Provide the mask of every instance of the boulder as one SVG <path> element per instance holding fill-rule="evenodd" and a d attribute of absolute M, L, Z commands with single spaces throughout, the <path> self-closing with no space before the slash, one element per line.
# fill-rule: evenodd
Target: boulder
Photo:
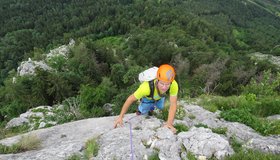
<path fill-rule="evenodd" d="M 193 127 L 187 132 L 183 132 L 178 134 L 178 137 L 181 139 L 186 150 L 192 152 L 197 157 L 201 156 L 205 156 L 206 158 L 210 158 L 213 156 L 218 159 L 222 159 L 227 156 L 232 155 L 234 152 L 226 138 L 218 134 L 214 133 L 209 129 L 200 127 L 200 128 Z"/>

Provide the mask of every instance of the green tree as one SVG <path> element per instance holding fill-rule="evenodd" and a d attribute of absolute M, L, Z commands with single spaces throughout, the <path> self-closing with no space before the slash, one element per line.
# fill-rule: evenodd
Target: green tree
<path fill-rule="evenodd" d="M 123 77 L 122 79 L 125 85 L 128 86 L 135 84 L 133 83 L 137 83 L 139 82 L 138 78 L 139 72 L 140 74 L 143 70 L 144 72 L 144 68 L 137 65 L 135 66 L 133 66 L 129 67 L 127 72 Z"/>
<path fill-rule="evenodd" d="M 111 82 L 109 78 L 103 78 L 101 83 L 96 87 L 93 87 L 88 85 L 84 85 L 82 86 L 80 91 L 81 103 L 80 107 L 82 114 L 86 117 L 97 117 L 106 115 L 106 112 L 102 108 L 105 103 L 110 103 L 112 99 L 112 98 L 117 92 L 116 86 Z"/>
<path fill-rule="evenodd" d="M 17 77 L 16 79 L 12 78 L 7 79 L 4 84 L 4 85 L 1 89 L 1 114 L 8 115 L 7 119 L 9 119 L 15 117 L 33 107 L 39 105 L 46 104 L 46 100 L 39 96 L 41 95 L 35 95 L 34 97 L 33 93 L 32 88 L 33 90 L 34 84 L 33 77 L 29 76 L 25 76 L 21 77 Z"/>
<path fill-rule="evenodd" d="M 249 84 L 243 87 L 243 94 L 247 94 L 252 93 L 256 95 L 261 97 L 266 96 L 279 96 L 279 91 L 276 90 L 280 87 L 280 73 L 278 72 L 276 76 L 273 75 L 270 70 L 266 70 L 268 71 L 265 71 L 259 75 L 252 78 Z"/>
<path fill-rule="evenodd" d="M 22 61 L 24 57 L 23 53 L 28 52 L 33 49 L 33 38 L 32 33 L 33 35 L 33 30 L 29 29 L 21 29 L 23 30 L 18 30 L 13 32 L 7 33 L 4 37 L 0 39 L 0 68 L 1 72 L 0 79 L 0 84 L 2 84 L 4 79 L 8 76 L 8 72 L 13 69 L 16 69 L 18 62 Z"/>
<path fill-rule="evenodd" d="M 48 59 L 47 60 L 47 64 L 53 69 L 57 72 L 60 72 L 67 71 L 66 66 L 67 68 L 66 62 L 67 64 L 67 61 L 65 57 L 61 55 L 56 55 L 58 56 L 51 57 Z"/>
<path fill-rule="evenodd" d="M 70 56 L 67 68 L 68 68 L 76 74 L 82 77 L 83 77 L 85 83 L 87 83 L 100 82 L 101 80 L 99 69 L 98 61 L 96 60 L 95 53 L 91 51 L 86 47 L 84 43 L 80 43 L 71 50 Z"/>
<path fill-rule="evenodd" d="M 111 70 L 111 75 L 110 75 L 112 82 L 118 86 L 120 88 L 125 87 L 123 80 L 123 78 L 126 73 L 126 67 L 122 64 L 119 63 L 117 64 L 112 65 Z"/>

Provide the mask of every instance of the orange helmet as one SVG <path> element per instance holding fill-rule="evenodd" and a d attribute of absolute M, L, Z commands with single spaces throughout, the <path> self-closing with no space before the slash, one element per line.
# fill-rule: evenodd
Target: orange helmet
<path fill-rule="evenodd" d="M 158 80 L 171 83 L 174 80 L 175 76 L 175 72 L 174 68 L 170 65 L 166 64 L 164 64 L 160 66 L 157 72 L 157 78 Z"/>

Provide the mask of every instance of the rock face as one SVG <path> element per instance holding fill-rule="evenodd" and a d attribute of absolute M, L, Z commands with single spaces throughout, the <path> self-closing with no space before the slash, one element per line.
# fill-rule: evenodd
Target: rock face
<path fill-rule="evenodd" d="M 192 122 L 187 124 L 188 125 L 204 124 L 211 128 L 217 128 L 221 127 L 223 128 L 227 128 L 226 136 L 229 138 L 232 137 L 236 137 L 240 142 L 244 144 L 244 147 L 249 148 L 253 148 L 259 150 L 263 152 L 268 152 L 276 154 L 280 154 L 280 138 L 277 136 L 262 136 L 257 133 L 251 128 L 243 124 L 235 122 L 229 122 L 222 120 L 218 119 L 218 114 L 213 113 L 204 109 L 201 107 L 194 105 L 187 105 L 183 102 L 182 106 L 183 105 L 184 105 L 187 112 L 193 114 L 196 118 L 191 121 L 186 117 L 183 122 Z"/>
<path fill-rule="evenodd" d="M 267 117 L 267 119 L 272 120 L 280 120 L 280 115 L 274 115 Z"/>
<path fill-rule="evenodd" d="M 25 61 L 21 62 L 20 66 L 17 69 L 18 75 L 20 76 L 29 75 L 33 75 L 35 74 L 35 70 L 36 68 L 40 68 L 44 70 L 51 70 L 51 68 L 43 61 L 33 61 L 30 59 L 27 61 Z"/>
<path fill-rule="evenodd" d="M 66 59 L 71 48 L 72 47 L 75 45 L 75 41 L 72 39 L 71 39 L 68 45 L 63 45 L 59 47 L 52 50 L 50 50 L 50 51 L 47 55 L 47 59 L 51 58 L 52 57 L 58 56 L 59 55 L 65 57 Z"/>
<path fill-rule="evenodd" d="M 35 70 L 36 68 L 40 68 L 44 70 L 48 70 L 49 71 L 53 69 L 47 65 L 45 61 L 46 60 L 40 61 L 32 61 L 30 57 L 27 61 L 22 61 L 20 65 L 17 69 L 17 72 L 19 76 L 29 75 L 33 75 L 35 74 Z M 71 39 L 68 45 L 63 45 L 50 51 L 46 56 L 47 59 L 49 59 L 56 56 L 62 56 L 67 59 L 67 56 L 72 46 L 73 47 L 75 45 L 75 41 L 72 39 Z"/>
<path fill-rule="evenodd" d="M 114 121 L 114 117 L 106 117 L 102 118 L 98 118 L 88 119 L 77 121 L 56 126 L 48 128 L 36 130 L 23 135 L 29 135 L 27 134 L 36 135 L 41 141 L 41 145 L 40 149 L 36 150 L 29 151 L 21 153 L 15 154 L 0 155 L 0 160 L 27 160 L 31 159 L 36 160 L 63 160 L 72 155 L 81 151 L 87 140 L 101 135 L 112 130 L 112 122 Z M 13 137 L 2 140 L 0 143 L 6 145 L 11 145 L 15 143 L 20 139 L 22 135 Z"/>
<path fill-rule="evenodd" d="M 276 137 L 264 137 L 258 134 L 250 128 L 242 124 L 223 121 L 217 118 L 218 114 L 207 111 L 200 107 L 195 105 L 189 105 L 183 102 L 181 103 L 188 114 L 192 114 L 194 118 L 191 119 L 186 116 L 183 120 L 176 120 L 175 123 L 182 123 L 191 128 L 187 131 L 181 132 L 177 135 L 172 133 L 169 129 L 162 127 L 164 122 L 154 117 L 137 116 L 134 114 L 126 114 L 124 121 L 124 126 L 119 128 L 113 129 L 113 122 L 116 117 L 112 117 L 92 118 L 68 123 L 48 128 L 36 130 L 25 134 L 35 134 L 42 141 L 41 148 L 17 154 L 12 154 L 0 155 L 0 160 L 23 160 L 27 159 L 50 160 L 62 160 L 67 158 L 74 154 L 82 154 L 86 141 L 92 138 L 96 138 L 99 146 L 98 156 L 91 158 L 95 160 L 114 159 L 123 160 L 132 159 L 148 159 L 149 156 L 156 153 L 161 160 L 174 160 L 187 159 L 187 153 L 190 152 L 197 157 L 209 158 L 213 156 L 218 159 L 223 159 L 225 156 L 233 154 L 234 152 L 229 143 L 229 138 L 235 136 L 239 141 L 243 142 L 244 147 L 257 149 L 261 151 L 280 154 L 280 139 Z M 17 142 L 22 135 L 17 136 L 1 140 L 0 143 L 6 145 L 11 145 Z M 226 127 L 227 131 L 225 135 L 214 133 L 209 128 L 218 128 L 216 127 Z M 208 128 L 194 127 L 198 124 L 203 124 L 208 126 Z"/>
<path fill-rule="evenodd" d="M 57 124 L 58 123 L 50 120 L 47 120 L 47 117 L 51 117 L 54 113 L 54 108 L 53 108 L 49 106 L 40 106 L 35 108 L 30 109 L 26 112 L 21 114 L 19 117 L 15 118 L 14 118 L 7 123 L 6 128 L 10 128 L 20 126 L 26 124 L 29 126 L 30 126 L 30 130 L 37 129 L 37 128 L 34 128 L 37 124 L 39 126 L 38 128 L 44 128 L 47 124 L 53 125 L 52 126 Z M 36 121 L 37 120 L 39 121 Z"/>
<path fill-rule="evenodd" d="M 188 132 L 183 132 L 178 135 L 181 138 L 186 149 L 187 150 L 193 153 L 194 153 L 205 156 L 207 158 L 211 158 L 213 154 L 217 159 L 221 159 L 225 157 L 226 156 L 233 154 L 234 152 L 226 138 L 218 134 L 213 133 L 210 129 L 204 128 L 198 128 L 194 127 Z"/>
<path fill-rule="evenodd" d="M 251 56 L 252 59 L 261 60 L 267 60 L 273 64 L 279 67 L 277 68 L 280 68 L 280 58 L 279 56 L 275 56 L 267 54 L 259 53 L 261 52 L 255 52 L 257 53 L 252 53 Z M 278 47 L 280 46 L 275 46 Z"/>

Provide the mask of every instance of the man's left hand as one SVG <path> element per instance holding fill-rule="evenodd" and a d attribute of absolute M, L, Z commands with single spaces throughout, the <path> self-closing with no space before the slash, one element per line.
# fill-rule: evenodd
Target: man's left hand
<path fill-rule="evenodd" d="M 174 129 L 174 126 L 172 124 L 166 123 L 165 122 L 164 127 L 165 127 L 169 128 L 175 135 L 177 131 L 175 127 Z"/>

